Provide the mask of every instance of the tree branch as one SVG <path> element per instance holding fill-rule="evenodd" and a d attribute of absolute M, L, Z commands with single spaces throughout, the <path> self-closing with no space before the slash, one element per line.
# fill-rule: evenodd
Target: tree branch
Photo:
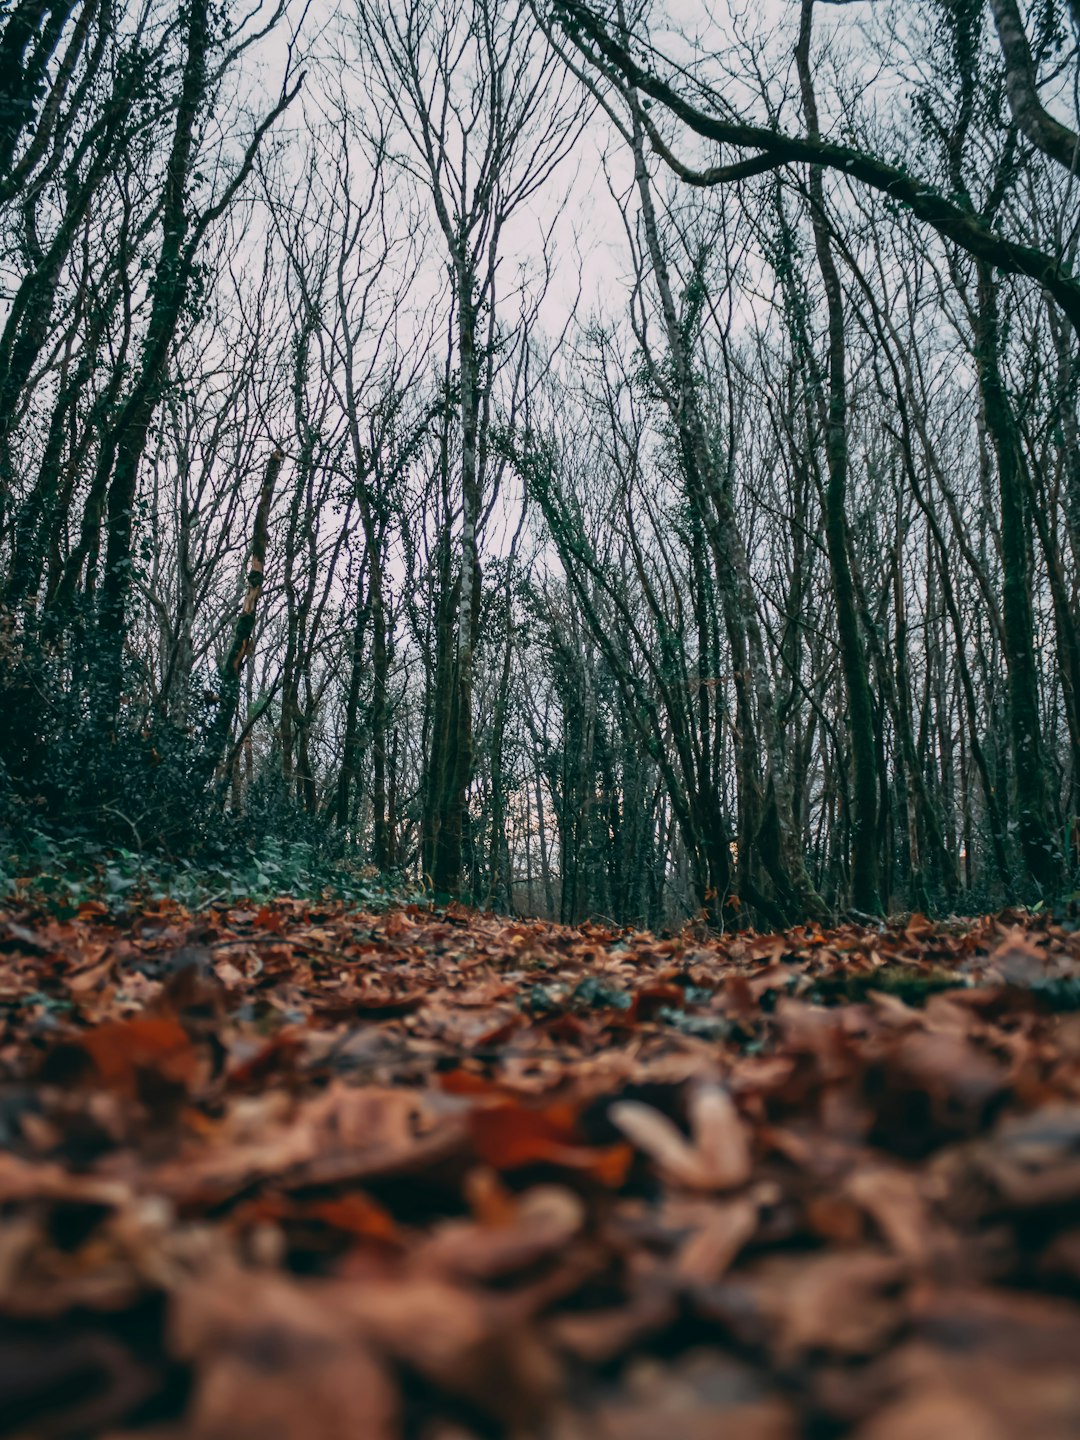
<path fill-rule="evenodd" d="M 556 0 L 554 15 L 573 43 L 595 64 L 590 45 L 634 87 L 662 104 L 693 132 L 709 140 L 759 152 L 755 159 L 764 169 L 766 156 L 773 166 L 805 163 L 840 172 L 904 206 L 918 219 L 974 257 L 995 266 L 1001 273 L 1025 275 L 1040 284 L 1056 301 L 1076 331 L 1080 334 L 1080 282 L 1064 269 L 1058 257 L 1004 237 L 979 216 L 955 203 L 915 176 L 866 152 L 822 139 L 789 135 L 763 126 L 723 119 L 694 106 L 668 83 L 642 67 L 590 9 L 576 0 Z M 732 178 L 733 167 L 720 167 L 718 184 Z"/>

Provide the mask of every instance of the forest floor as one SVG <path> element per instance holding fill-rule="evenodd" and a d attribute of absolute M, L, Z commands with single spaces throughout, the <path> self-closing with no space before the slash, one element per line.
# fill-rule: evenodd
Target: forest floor
<path fill-rule="evenodd" d="M 1065 1440 L 1080 1429 L 1080 932 L 1018 912 L 964 922 L 675 939 L 406 907 L 379 914 L 288 901 L 192 914 L 164 901 L 114 917 L 94 902 L 64 922 L 29 907 L 0 910 L 0 1432 L 44 1439 L 92 1435 L 241 1440 L 466 1440 L 539 1435 L 554 1440 L 760 1440 L 855 1435 L 861 1440 Z"/>

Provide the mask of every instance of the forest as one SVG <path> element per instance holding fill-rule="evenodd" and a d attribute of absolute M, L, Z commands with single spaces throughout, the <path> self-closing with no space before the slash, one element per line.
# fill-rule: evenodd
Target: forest
<path fill-rule="evenodd" d="M 59 1440 L 1077 1440 L 1080 1414 L 1080 0 L 0 0 L 0 1437 Z"/>
<path fill-rule="evenodd" d="M 1080 860 L 1080 469 L 1076 3 L 1057 0 L 820 0 L 753 8 L 525 0 L 344 0 L 340 6 L 115 0 L 12 0 L 0 36 L 0 799 L 12 847 L 41 834 L 171 858 L 232 856 L 275 844 L 445 898 L 566 922 L 780 926 L 842 914 L 966 913 L 1069 896 Z"/>

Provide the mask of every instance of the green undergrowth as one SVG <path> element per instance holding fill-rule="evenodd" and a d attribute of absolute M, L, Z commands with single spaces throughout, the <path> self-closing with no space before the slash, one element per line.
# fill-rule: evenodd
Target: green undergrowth
<path fill-rule="evenodd" d="M 371 868 L 349 858 L 323 854 L 311 843 L 273 839 L 226 854 L 175 857 L 116 846 L 104 847 L 80 836 L 63 838 L 34 833 L 0 841 L 0 901 L 37 904 L 64 919 L 89 902 L 103 903 L 118 916 L 138 906 L 169 898 L 192 912 L 220 905 L 266 903 L 283 896 L 301 900 L 334 901 L 368 909 L 382 909 L 414 898 L 399 881 L 375 874 Z"/>
<path fill-rule="evenodd" d="M 921 1008 L 933 994 L 963 986 L 966 980 L 954 970 L 935 968 L 925 971 L 914 971 L 908 966 L 885 965 L 871 972 L 839 973 L 815 978 L 807 997 L 820 1004 L 839 1004 L 863 1001 L 873 992 L 889 994 L 916 1008 Z"/>

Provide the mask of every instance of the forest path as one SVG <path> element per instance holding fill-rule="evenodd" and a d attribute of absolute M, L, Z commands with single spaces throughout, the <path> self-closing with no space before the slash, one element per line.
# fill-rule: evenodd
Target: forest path
<path fill-rule="evenodd" d="M 377 915 L 286 900 L 193 915 L 162 901 L 116 919 L 93 903 L 65 922 L 27 908 L 0 915 L 0 1433 L 308 1440 L 466 1440 L 497 1435 L 762 1440 L 826 1433 L 870 1440 L 1077 1435 L 1080 1413 L 1080 935 L 1018 912 L 951 924 L 674 938 L 404 907 Z"/>

